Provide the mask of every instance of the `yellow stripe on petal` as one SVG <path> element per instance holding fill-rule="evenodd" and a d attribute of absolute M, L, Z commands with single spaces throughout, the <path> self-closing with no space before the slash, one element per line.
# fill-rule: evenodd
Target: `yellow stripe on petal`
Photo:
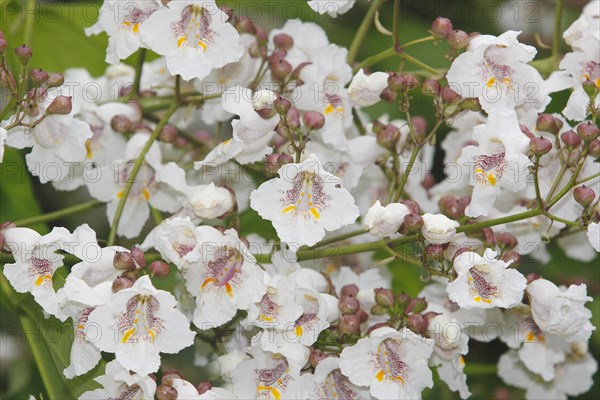
<path fill-rule="evenodd" d="M 315 218 L 315 219 L 319 219 L 320 218 L 320 214 L 319 213 L 316 209 L 317 208 L 313 207 L 309 209 L 311 210 L 310 211 Z"/>
<path fill-rule="evenodd" d="M 490 78 L 486 84 L 487 87 L 490 88 L 493 86 L 496 81 L 496 79 L 497 78 L 493 77 L 491 78 Z"/>
<path fill-rule="evenodd" d="M 233 296 L 233 291 L 231 285 L 228 283 L 226 283 L 225 286 L 226 292 L 228 295 L 228 296 L 232 298 Z"/>
<path fill-rule="evenodd" d="M 142 191 L 143 196 L 147 202 L 148 200 L 149 202 L 150 197 L 150 193 L 149 192 L 145 187 Z"/>
<path fill-rule="evenodd" d="M 37 286 L 40 286 L 43 282 L 44 280 L 42 276 L 38 276 L 35 282 L 36 287 Z"/>
<path fill-rule="evenodd" d="M 135 333 L 135 328 L 129 328 L 125 333 L 122 339 L 122 343 L 127 343 L 132 335 Z"/>
<path fill-rule="evenodd" d="M 203 289 L 210 283 L 214 283 L 215 281 L 215 279 L 211 277 L 212 278 L 207 278 L 203 283 L 201 286 L 202 290 Z"/>
<path fill-rule="evenodd" d="M 198 44 L 198 46 L 202 48 L 205 53 L 207 49 L 207 46 L 205 42 L 201 41 L 199 41 Z"/>
<path fill-rule="evenodd" d="M 154 342 L 156 337 L 155 332 L 151 329 L 149 330 L 148 331 L 148 335 L 152 343 L 153 342 Z"/>
<path fill-rule="evenodd" d="M 496 182 L 496 177 L 491 173 L 489 173 L 487 177 L 488 182 L 493 186 L 495 186 L 497 181 Z"/>
<path fill-rule="evenodd" d="M 295 331 L 295 332 L 298 337 L 302 336 L 303 332 L 303 328 L 300 326 L 296 326 Z"/>
<path fill-rule="evenodd" d="M 376 378 L 378 381 L 382 381 L 385 375 L 383 370 L 381 370 L 376 374 Z"/>
<path fill-rule="evenodd" d="M 324 112 L 325 115 L 327 115 L 333 112 L 334 110 L 334 108 L 332 104 L 328 104 L 325 109 Z"/>
<path fill-rule="evenodd" d="M 184 44 L 187 40 L 186 36 L 183 36 L 179 38 L 177 42 L 177 46 L 180 47 Z"/>
<path fill-rule="evenodd" d="M 295 205 L 291 205 L 286 207 L 281 211 L 284 213 L 286 213 L 292 211 L 296 209 L 296 206 Z"/>

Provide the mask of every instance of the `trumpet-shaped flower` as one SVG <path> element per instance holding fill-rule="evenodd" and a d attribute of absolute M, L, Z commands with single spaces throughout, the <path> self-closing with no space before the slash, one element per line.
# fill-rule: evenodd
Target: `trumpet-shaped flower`
<path fill-rule="evenodd" d="M 156 390 L 156 382 L 149 376 L 143 374 L 131 373 L 128 369 L 123 367 L 116 359 L 106 364 L 105 374 L 96 378 L 95 381 L 102 385 L 102 388 L 91 391 L 84 392 L 80 398 L 82 400 L 103 400 L 111 398 L 118 399 L 132 399 L 149 400 L 154 399 L 154 395 Z"/>

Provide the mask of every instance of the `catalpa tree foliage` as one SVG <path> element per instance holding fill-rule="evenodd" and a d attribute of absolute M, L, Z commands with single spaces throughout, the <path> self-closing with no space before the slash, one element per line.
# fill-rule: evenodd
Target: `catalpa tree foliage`
<path fill-rule="evenodd" d="M 552 4 L 554 31 L 546 37 L 506 29 L 500 35 L 465 31 L 443 15 L 429 21 L 430 28 L 418 32 L 402 17 L 405 1 L 312 0 L 301 4 L 321 24 L 293 18 L 279 22 L 244 15 L 246 8 L 208 0 L 104 0 L 95 23 L 85 28 L 85 36 L 107 38 L 105 73 L 97 77 L 82 67 L 49 74 L 36 61 L 36 47 L 20 41 L 9 24 L 0 33 L 2 108 L 0 115 L 0 159 L 20 160 L 21 178 L 47 189 L 37 196 L 41 206 L 80 192 L 89 198 L 48 213 L 4 214 L 0 230 L 2 306 L 19 317 L 36 362 L 42 390 L 31 389 L 32 399 L 371 399 L 470 398 L 472 390 L 479 398 L 567 399 L 590 391 L 597 370 L 591 309 L 600 248 L 600 127 L 600 0 L 589 1 L 569 27 L 563 26 L 563 0 Z M 364 12 L 340 45 L 325 31 L 360 8 Z M 418 47 L 444 54 L 444 65 L 433 67 L 415 55 Z M 62 328 L 57 343 L 42 343 L 37 333 L 52 323 Z M 18 203 L 17 186 L 3 182 L 3 203 Z M 588 276 L 572 271 L 568 262 L 588 265 Z M 37 22 L 25 15 L 26 40 Z M 57 57 L 80 49 L 57 46 Z M 558 253 L 561 277 L 551 273 Z M 64 226 L 43 224 L 71 217 Z M 365 42 L 384 44 L 380 53 Z"/>

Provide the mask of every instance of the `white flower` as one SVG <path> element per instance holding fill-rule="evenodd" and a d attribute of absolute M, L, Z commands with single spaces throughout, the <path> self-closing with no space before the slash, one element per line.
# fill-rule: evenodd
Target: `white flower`
<path fill-rule="evenodd" d="M 163 167 L 157 174 L 157 179 L 167 184 L 177 191 L 184 195 L 183 206 L 184 210 L 179 214 L 193 216 L 205 219 L 213 219 L 221 216 L 233 208 L 233 197 L 230 191 L 224 188 L 215 186 L 213 182 L 205 185 L 189 186 L 186 182 L 185 175 L 185 171 L 174 162 L 170 162 Z"/>
<path fill-rule="evenodd" d="M 424 224 L 422 228 L 422 234 L 429 243 L 438 244 L 444 244 L 450 242 L 456 232 L 456 228 L 460 225 L 458 222 L 451 219 L 442 214 L 433 214 L 427 213 L 422 216 Z"/>
<path fill-rule="evenodd" d="M 239 43 L 239 35 L 233 26 L 226 22 L 229 17 L 217 7 L 214 0 L 169 1 L 167 8 L 155 12 L 140 28 L 142 38 L 149 48 L 161 55 L 166 56 L 167 66 L 172 75 L 179 74 L 185 80 L 196 78 L 203 79 L 214 69 L 239 60 L 245 50 Z"/>
<path fill-rule="evenodd" d="M 89 315 L 88 322 L 104 328 L 102 334 L 97 337 L 89 337 L 90 333 L 86 331 L 86 338 L 94 343 L 100 350 L 115 353 L 117 361 L 127 369 L 140 374 L 147 374 L 157 371 L 160 365 L 160 352 L 174 354 L 193 344 L 195 333 L 190 330 L 187 318 L 175 308 L 176 300 L 170 293 L 154 288 L 148 275 L 139 278 L 131 288 L 121 290 L 113 296 L 110 303 L 95 308 Z"/>
<path fill-rule="evenodd" d="M 589 353 L 582 356 L 569 357 L 566 362 L 557 365 L 555 374 L 556 378 L 548 382 L 546 382 L 539 376 L 529 371 L 525 365 L 520 361 L 516 351 L 511 350 L 500 357 L 498 364 L 498 374 L 506 383 L 516 387 L 526 389 L 525 398 L 528 400 L 549 399 L 566 400 L 568 396 L 577 396 L 586 392 L 592 387 L 594 382 L 593 377 L 597 369 L 597 363 Z"/>
<path fill-rule="evenodd" d="M 374 72 L 368 76 L 364 74 L 363 69 L 360 69 L 353 78 L 348 88 L 348 93 L 353 103 L 360 107 L 364 107 L 372 105 L 380 101 L 380 94 L 387 86 L 388 74 L 383 72 Z"/>
<path fill-rule="evenodd" d="M 432 374 L 426 363 L 433 351 L 434 341 L 418 336 L 407 328 L 397 331 L 388 327 L 383 327 L 372 331 L 369 337 L 361 339 L 353 346 L 344 348 L 340 356 L 339 366 L 342 373 L 354 384 L 358 386 L 370 386 L 370 394 L 379 399 L 420 399 L 422 390 L 426 387 L 433 387 Z"/>
<path fill-rule="evenodd" d="M 355 385 L 350 382 L 347 377 L 342 374 L 339 368 L 339 364 L 340 358 L 331 356 L 319 362 L 315 369 L 314 374 L 305 374 L 301 376 L 305 379 L 305 385 L 308 386 L 308 394 L 310 399 L 326 400 L 335 399 L 368 399 L 370 396 L 368 389 L 364 387 Z"/>
<path fill-rule="evenodd" d="M 105 374 L 96 378 L 94 380 L 104 387 L 91 391 L 87 391 L 80 396 L 79 400 L 104 400 L 110 398 L 132 398 L 143 400 L 153 400 L 156 389 L 156 382 L 149 376 L 130 372 L 127 368 L 123 367 L 116 359 L 106 364 Z"/>
<path fill-rule="evenodd" d="M 252 98 L 252 105 L 255 110 L 259 110 L 271 107 L 273 104 L 277 97 L 275 93 L 270 90 L 265 89 L 261 90 L 257 90 L 254 94 Z"/>
<path fill-rule="evenodd" d="M 487 248 L 483 257 L 474 252 L 463 252 L 454 259 L 454 268 L 458 275 L 456 279 L 448 284 L 447 290 L 450 299 L 463 308 L 490 308 L 495 307 L 508 308 L 513 307 L 521 302 L 526 285 L 526 279 L 520 272 L 509 267 L 510 263 L 505 262 L 496 258 L 496 251 Z"/>
<path fill-rule="evenodd" d="M 63 255 L 55 253 L 59 250 L 66 250 L 73 241 L 71 233 L 67 229 L 55 227 L 51 232 L 43 236 L 30 228 L 15 228 L 7 229 L 2 232 L 5 240 L 5 244 L 10 250 L 16 262 L 4 266 L 3 271 L 4 275 L 16 291 L 20 293 L 30 292 L 36 301 L 46 313 L 54 315 L 58 312 L 58 304 L 52 281 L 55 271 L 63 265 Z"/>
<path fill-rule="evenodd" d="M 583 9 L 581 16 L 575 21 L 564 31 L 563 36 L 566 43 L 570 45 L 573 49 L 579 52 L 588 52 L 594 54 L 596 59 L 600 59 L 600 53 L 599 43 L 600 39 L 600 28 L 597 23 L 600 16 L 600 4 L 598 0 L 591 0 Z"/>
<path fill-rule="evenodd" d="M 463 148 L 461 156 L 457 162 L 469 176 L 470 184 L 474 186 L 470 203 L 465 210 L 466 216 L 475 217 L 486 215 L 503 189 L 518 192 L 525 189 L 529 173 L 527 168 L 531 163 L 525 153 L 528 149 L 529 139 L 521 132 L 516 114 L 507 108 L 490 113 L 487 124 L 478 125 L 473 130 L 473 138 L 478 142 L 479 146 L 468 146 Z"/>
<path fill-rule="evenodd" d="M 263 399 L 268 400 L 291 399 L 300 399 L 305 398 L 304 393 L 305 389 L 300 376 L 300 369 L 302 366 L 289 363 L 286 358 L 281 355 L 262 351 L 258 346 L 251 349 L 252 359 L 241 362 L 233 373 L 233 392 L 238 398 L 245 399 Z"/>
<path fill-rule="evenodd" d="M 116 233 L 127 238 L 133 238 L 139 235 L 150 214 L 150 206 L 161 211 L 174 212 L 181 206 L 176 193 L 167 183 L 157 179 L 158 172 L 164 167 L 161 163 L 161 152 L 157 143 L 153 143 L 146 155 L 144 161 L 141 165 L 128 197 Z M 99 172 L 86 171 L 89 175 L 88 189 L 93 197 L 101 201 L 108 203 L 106 212 L 109 222 L 112 224 L 117 208 L 133 168 L 134 162 L 150 137 L 146 132 L 138 132 L 131 137 L 127 143 L 125 151 L 125 159 L 119 161 L 114 165 L 100 167 Z"/>
<path fill-rule="evenodd" d="M 592 223 L 588 225 L 587 233 L 587 237 L 590 243 L 594 249 L 598 252 L 600 252 L 600 224 L 598 223 Z"/>
<path fill-rule="evenodd" d="M 529 297 L 533 319 L 542 331 L 559 335 L 569 342 L 588 340 L 595 328 L 589 321 L 593 313 L 585 307 L 585 303 L 593 299 L 587 295 L 586 284 L 572 285 L 567 289 L 561 289 L 546 279 L 536 279 L 527 286 L 527 293 Z"/>
<path fill-rule="evenodd" d="M 152 13 L 161 7 L 160 1 L 153 0 L 147 1 L 124 1 L 105 0 L 100 10 L 98 21 L 92 27 L 84 29 L 88 36 L 106 32 L 109 37 L 106 58 L 107 63 L 114 64 L 130 56 L 141 47 L 145 47 L 142 43 L 140 37 L 140 29 Z"/>
<path fill-rule="evenodd" d="M 534 47 L 518 43 L 517 36 L 521 33 L 516 31 L 508 31 L 497 37 L 486 35 L 481 35 L 474 38 L 469 43 L 468 50 L 455 59 L 447 74 L 448 84 L 463 97 L 477 97 L 483 107 L 488 113 L 495 108 L 513 108 L 517 105 L 533 102 L 544 102 L 537 94 L 546 96 L 537 89 L 542 86 L 543 80 L 535 68 L 527 64 L 533 59 L 537 51 Z"/>
<path fill-rule="evenodd" d="M 266 292 L 259 302 L 253 303 L 249 306 L 247 318 L 250 324 L 255 325 L 264 329 L 273 328 L 281 329 L 294 323 L 303 313 L 303 307 L 295 302 L 296 285 L 294 281 L 286 277 L 280 275 L 276 275 L 272 277 L 267 286 Z"/>
<path fill-rule="evenodd" d="M 334 18 L 341 14 L 343 14 L 350 10 L 353 6 L 356 0 L 329 0 L 325 1 L 321 0 L 309 0 L 308 3 L 309 7 L 320 14 L 327 14 Z"/>
<path fill-rule="evenodd" d="M 391 203 L 384 207 L 381 204 L 378 199 L 373 206 L 368 211 L 364 218 L 363 225 L 369 230 L 372 235 L 383 237 L 394 235 L 403 223 L 404 217 L 410 213 L 409 209 L 404 204 L 396 203 Z"/>
<path fill-rule="evenodd" d="M 233 318 L 238 309 L 247 310 L 252 303 L 260 301 L 266 290 L 264 271 L 257 265 L 255 259 L 243 242 L 239 239 L 236 230 L 230 229 L 222 233 L 213 227 L 203 226 L 197 228 L 204 241 L 201 246 L 202 257 L 197 261 L 184 266 L 183 270 L 188 290 L 196 299 L 197 308 L 194 314 L 193 322 L 199 329 L 207 329 L 222 325 Z"/>
<path fill-rule="evenodd" d="M 566 71 L 566 75 L 560 80 L 566 86 L 574 89 L 563 111 L 564 116 L 570 119 L 578 121 L 585 120 L 588 113 L 588 107 L 590 103 L 590 98 L 583 88 L 582 83 L 587 80 L 592 81 L 596 86 L 597 90 L 600 89 L 600 62 L 597 60 L 600 55 L 578 52 L 573 52 L 565 55 L 560 64 L 560 68 Z M 597 95 L 593 102 L 597 106 L 600 101 L 600 95 Z M 599 40 L 597 46 L 600 46 Z"/>
<path fill-rule="evenodd" d="M 147 250 L 152 247 L 159 251 L 159 252 L 164 259 L 174 264 L 180 269 L 187 263 L 191 263 L 196 261 L 201 257 L 200 249 L 202 241 L 200 233 L 192 223 L 189 217 L 182 218 L 177 216 L 165 220 L 150 232 L 142 244 L 142 250 Z"/>
<path fill-rule="evenodd" d="M 353 197 L 344 189 L 340 187 L 338 178 L 324 170 L 319 161 L 314 155 L 309 155 L 301 164 L 286 164 L 279 171 L 279 177 L 266 182 L 251 194 L 251 207 L 255 210 L 265 219 L 272 221 L 280 239 L 285 242 L 293 248 L 297 248 L 303 245 L 313 245 L 325 236 L 325 231 L 332 231 L 355 221 L 359 214 L 359 209 L 355 206 Z"/>

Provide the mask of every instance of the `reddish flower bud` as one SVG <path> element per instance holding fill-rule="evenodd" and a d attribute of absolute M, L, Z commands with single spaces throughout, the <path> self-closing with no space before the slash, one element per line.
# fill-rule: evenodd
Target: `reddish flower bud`
<path fill-rule="evenodd" d="M 23 44 L 23 45 L 20 46 L 15 48 L 15 53 L 16 57 L 20 60 L 23 65 L 26 65 L 31 58 L 32 56 L 32 52 L 31 48 Z"/>
<path fill-rule="evenodd" d="M 283 114 L 287 114 L 287 113 L 291 107 L 291 102 L 287 99 L 283 97 L 279 97 L 274 101 L 273 106 L 277 113 Z"/>
<path fill-rule="evenodd" d="M 425 249 L 425 254 L 427 258 L 427 259 L 440 261 L 444 259 L 444 255 L 445 251 L 444 246 L 443 246 L 439 244 L 429 244 Z"/>
<path fill-rule="evenodd" d="M 340 311 L 344 314 L 355 314 L 360 308 L 360 304 L 358 300 L 354 297 L 352 297 L 346 296 L 341 298 L 338 303 L 338 307 Z"/>
<path fill-rule="evenodd" d="M 384 129 L 377 134 L 377 142 L 380 146 L 389 150 L 395 150 L 397 144 L 400 137 L 400 132 L 398 128 L 391 124 L 389 124 L 384 127 Z"/>
<path fill-rule="evenodd" d="M 518 240 L 512 233 L 506 232 L 500 232 L 495 235 L 496 242 L 500 248 L 506 250 L 510 250 L 514 248 L 518 245 Z"/>
<path fill-rule="evenodd" d="M 355 314 L 358 318 L 359 316 L 360 323 L 363 323 L 367 321 L 369 317 L 368 313 L 361 308 Z"/>
<path fill-rule="evenodd" d="M 65 115 L 69 114 L 72 110 L 72 101 L 70 97 L 59 95 L 53 100 L 46 110 L 46 114 L 52 114 Z"/>
<path fill-rule="evenodd" d="M 394 92 L 399 92 L 403 90 L 404 88 L 404 75 L 402 74 L 394 73 L 390 73 L 387 80 L 388 86 L 388 88 L 392 90 Z"/>
<path fill-rule="evenodd" d="M 292 71 L 293 67 L 289 62 L 282 58 L 276 61 L 270 63 L 271 73 L 272 77 L 278 81 L 282 82 L 289 76 Z"/>
<path fill-rule="evenodd" d="M 393 306 L 395 301 L 393 292 L 389 289 L 381 288 L 377 288 L 379 289 L 374 289 L 375 295 L 375 300 L 376 304 L 382 307 L 388 308 Z"/>
<path fill-rule="evenodd" d="M 427 120 L 424 118 L 420 116 L 416 116 L 411 118 L 411 123 L 413 127 L 414 131 L 414 135 L 415 134 L 417 138 L 423 138 L 426 136 L 427 132 Z"/>
<path fill-rule="evenodd" d="M 64 82 L 64 78 L 63 74 L 59 73 L 51 73 L 47 82 L 47 87 L 50 88 L 62 86 Z"/>
<path fill-rule="evenodd" d="M 536 123 L 536 129 L 539 131 L 550 132 L 548 133 L 557 134 L 559 131 L 558 120 L 551 114 L 539 114 Z"/>
<path fill-rule="evenodd" d="M 442 17 L 437 17 L 433 22 L 431 28 L 431 32 L 434 37 L 438 39 L 442 39 L 446 37 L 453 29 L 452 23 L 450 19 Z"/>
<path fill-rule="evenodd" d="M 589 120 L 578 125 L 577 132 L 585 144 L 589 143 L 597 139 L 600 135 L 600 128 Z"/>
<path fill-rule="evenodd" d="M 420 214 L 420 205 L 414 200 L 405 200 L 400 203 L 403 204 L 408 208 L 411 213 Z"/>
<path fill-rule="evenodd" d="M 287 125 L 291 130 L 296 129 L 300 127 L 300 115 L 297 109 L 293 107 L 288 110 L 286 118 L 287 118 Z"/>
<path fill-rule="evenodd" d="M 144 253 L 138 245 L 136 245 L 132 247 L 131 252 L 132 257 L 138 268 L 144 268 L 146 265 L 145 257 Z"/>
<path fill-rule="evenodd" d="M 415 232 L 420 231 L 422 227 L 424 224 L 423 218 L 419 214 L 411 213 L 404 217 L 404 222 L 403 224 L 405 229 L 409 232 Z"/>
<path fill-rule="evenodd" d="M 408 328 L 415 333 L 420 334 L 424 334 L 428 327 L 429 321 L 420 314 L 417 313 L 409 316 L 406 323 Z"/>
<path fill-rule="evenodd" d="M 419 82 L 415 75 L 411 74 L 404 74 L 403 77 L 403 89 L 406 90 L 413 90 L 418 87 L 419 83 Z"/>
<path fill-rule="evenodd" d="M 444 101 L 448 103 L 455 103 L 461 100 L 461 96 L 451 88 L 448 86 L 444 86 L 446 87 L 443 87 L 441 92 L 441 96 Z"/>
<path fill-rule="evenodd" d="M 436 96 L 440 94 L 441 90 L 441 85 L 438 81 L 430 79 L 427 79 L 422 83 L 421 90 L 424 95 L 429 96 Z"/>
<path fill-rule="evenodd" d="M 163 373 L 163 377 L 162 378 L 161 383 L 165 383 L 173 379 L 183 379 L 183 375 L 177 370 L 173 369 L 168 369 Z"/>
<path fill-rule="evenodd" d="M 325 119 L 324 115 L 318 112 L 314 111 L 306 111 L 303 116 L 304 125 L 310 130 L 318 130 L 323 127 L 325 123 Z"/>
<path fill-rule="evenodd" d="M 293 47 L 294 43 L 294 42 L 293 38 L 289 35 L 284 33 L 276 34 L 273 38 L 273 42 L 276 48 L 287 50 Z"/>
<path fill-rule="evenodd" d="M 530 141 L 530 149 L 532 153 L 538 156 L 541 156 L 548 153 L 552 148 L 552 142 L 544 137 L 540 136 L 541 137 L 533 137 Z"/>
<path fill-rule="evenodd" d="M 588 153 L 591 157 L 595 158 L 599 158 L 600 156 L 600 140 L 596 139 L 589 144 L 589 148 Z"/>
<path fill-rule="evenodd" d="M 318 350 L 312 350 L 309 356 L 309 361 L 310 365 L 314 368 L 323 360 L 328 357 L 328 355 Z"/>
<path fill-rule="evenodd" d="M 160 384 L 156 389 L 155 395 L 158 400 L 177 400 L 178 396 L 178 393 L 176 389 L 172 386 L 164 384 Z"/>
<path fill-rule="evenodd" d="M 340 292 L 340 296 L 343 297 L 354 297 L 358 294 L 359 290 L 358 286 L 354 284 L 350 284 L 342 287 Z"/>
<path fill-rule="evenodd" d="M 171 143 L 175 141 L 177 139 L 178 135 L 177 129 L 174 125 L 166 124 L 161 131 L 160 135 L 159 136 L 160 140 L 165 141 L 163 142 Z M 114 130 L 119 132 L 118 130 L 113 127 Z M 112 125 L 112 119 L 111 121 L 111 127 Z M 126 127 L 122 127 L 122 129 L 127 127 L 125 126 Z M 122 132 L 120 133 L 124 133 L 126 132 Z M 114 121 L 114 116 L 113 119 Z"/>
<path fill-rule="evenodd" d="M 125 277 L 118 277 L 113 281 L 112 286 L 112 293 L 116 293 L 122 290 L 132 287 L 134 284 L 133 280 L 130 279 Z"/>
<path fill-rule="evenodd" d="M 249 18 L 245 16 L 238 16 L 235 24 L 235 28 L 241 33 L 247 33 L 253 35 L 255 35 L 257 31 L 256 27 L 253 21 Z"/>
<path fill-rule="evenodd" d="M 455 50 L 458 50 L 466 47 L 470 40 L 469 35 L 465 32 L 461 30 L 452 30 L 446 37 L 446 39 L 451 48 Z"/>
<path fill-rule="evenodd" d="M 200 395 L 201 395 L 212 389 L 213 386 L 211 381 L 204 381 L 202 382 L 196 386 L 196 389 Z"/>
<path fill-rule="evenodd" d="M 384 88 L 380 95 L 380 98 L 385 101 L 390 103 L 394 102 L 397 96 L 397 92 L 396 92 L 392 90 L 388 87 Z"/>
<path fill-rule="evenodd" d="M 529 284 L 532 282 L 541 278 L 541 276 L 535 273 L 530 273 L 526 275 L 527 284 Z"/>
<path fill-rule="evenodd" d="M 341 316 L 339 320 L 339 329 L 341 333 L 353 335 L 360 335 L 360 322 L 359 318 L 355 315 L 350 315 L 346 314 Z"/>
<path fill-rule="evenodd" d="M 582 186 L 575 188 L 573 194 L 575 199 L 579 204 L 585 208 L 592 204 L 596 197 L 595 192 L 589 187 L 582 185 Z"/>
<path fill-rule="evenodd" d="M 150 264 L 149 269 L 150 272 L 152 276 L 160 279 L 163 278 L 167 277 L 169 274 L 169 265 L 165 262 L 161 260 L 155 260 Z"/>
<path fill-rule="evenodd" d="M 401 309 L 405 309 L 403 308 L 407 307 L 411 300 L 411 298 L 408 294 L 404 293 L 402 293 L 397 296 L 397 304 Z"/>
<path fill-rule="evenodd" d="M 521 264 L 522 260 L 522 256 L 517 252 L 513 250 L 509 250 L 511 251 L 508 251 L 502 255 L 502 260 L 508 263 L 510 263 L 510 267 L 513 268 L 518 268 Z"/>
<path fill-rule="evenodd" d="M 573 130 L 569 130 L 569 131 L 564 132 L 561 134 L 561 138 L 564 143 L 568 149 L 574 149 L 580 146 L 582 142 L 582 140 Z"/>
<path fill-rule="evenodd" d="M 446 195 L 441 198 L 438 202 L 439 210 L 440 208 L 441 213 L 451 219 L 457 220 L 461 219 L 464 215 L 465 210 L 465 206 L 461 203 L 459 199 L 455 197 L 450 195 Z"/>
<path fill-rule="evenodd" d="M 428 304 L 426 300 L 423 298 L 412 298 L 406 308 L 406 313 L 419 313 L 423 311 L 427 308 Z"/>
<path fill-rule="evenodd" d="M 40 86 L 48 81 L 49 77 L 49 74 L 41 69 L 32 69 L 30 72 L 30 77 L 31 81 L 34 86 Z"/>
<path fill-rule="evenodd" d="M 128 271 L 132 271 L 136 269 L 135 263 L 131 254 L 129 251 L 116 251 L 113 258 L 113 265 L 116 269 L 121 270 Z"/>

